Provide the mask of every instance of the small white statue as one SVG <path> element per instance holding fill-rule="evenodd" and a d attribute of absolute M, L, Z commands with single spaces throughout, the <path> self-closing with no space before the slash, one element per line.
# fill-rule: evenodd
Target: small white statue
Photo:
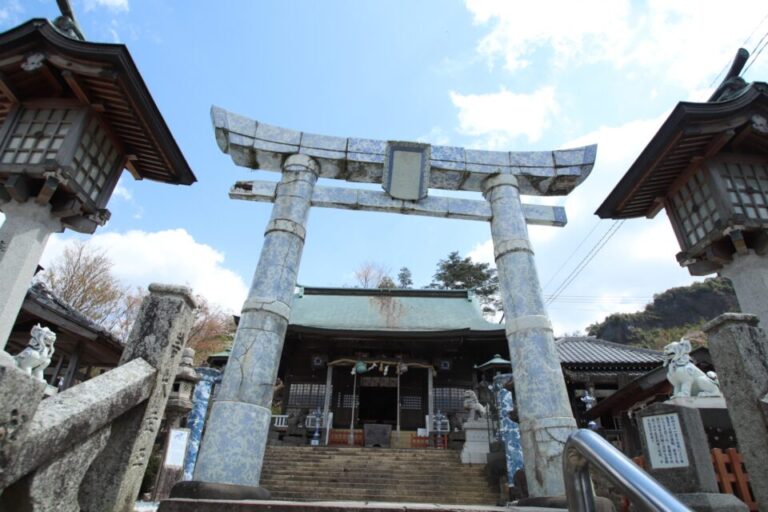
<path fill-rule="evenodd" d="M 476 421 L 476 420 L 484 417 L 486 413 L 486 409 L 479 401 L 475 392 L 471 390 L 465 390 L 464 395 L 464 400 L 463 405 L 465 410 L 469 411 L 469 416 L 467 421 Z"/>
<path fill-rule="evenodd" d="M 47 327 L 42 327 L 39 323 L 31 329 L 31 338 L 27 347 L 21 352 L 14 357 L 17 367 L 26 373 L 44 382 L 44 370 L 50 365 L 54 349 L 54 343 L 56 340 L 56 334 Z"/>
<path fill-rule="evenodd" d="M 677 342 L 670 343 L 664 347 L 664 366 L 668 367 L 667 374 L 667 379 L 673 386 L 673 397 L 693 397 L 698 396 L 705 397 L 722 396 L 715 372 L 705 373 L 694 365 L 690 357 L 691 345 L 689 340 L 682 338 Z"/>

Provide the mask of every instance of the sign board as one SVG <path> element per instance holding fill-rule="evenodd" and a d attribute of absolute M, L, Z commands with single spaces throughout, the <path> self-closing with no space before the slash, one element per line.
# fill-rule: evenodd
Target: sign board
<path fill-rule="evenodd" d="M 689 463 L 684 439 L 678 415 L 674 413 L 642 417 L 644 435 L 650 460 L 650 468 L 657 469 L 688 467 Z"/>
<path fill-rule="evenodd" d="M 189 429 L 171 429 L 168 438 L 168 444 L 164 464 L 166 466 L 183 467 L 186 450 L 190 432 Z"/>

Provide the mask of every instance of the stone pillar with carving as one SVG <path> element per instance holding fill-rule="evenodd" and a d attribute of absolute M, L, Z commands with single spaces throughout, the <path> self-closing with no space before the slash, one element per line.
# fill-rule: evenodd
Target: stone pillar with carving
<path fill-rule="evenodd" d="M 171 495 L 180 496 L 188 489 L 195 488 L 211 497 L 247 498 L 250 492 L 247 488 L 258 487 L 271 416 L 271 401 L 303 248 L 310 202 L 320 166 L 307 155 L 295 154 L 286 159 L 280 183 L 277 187 L 272 215 L 267 227 L 260 257 L 249 293 L 244 305 L 232 350 L 218 394 L 214 400 L 197 461 L 192 482 L 180 482 Z"/>
<path fill-rule="evenodd" d="M 520 422 L 520 431 L 528 488 L 531 496 L 556 496 L 565 494 L 561 458 L 567 436 L 576 428 L 569 401 L 550 322 L 545 309 L 516 178 L 510 174 L 495 174 L 484 182 L 484 194 L 492 209 L 491 229 L 500 288 L 506 320 L 506 333 L 513 370 Z"/>

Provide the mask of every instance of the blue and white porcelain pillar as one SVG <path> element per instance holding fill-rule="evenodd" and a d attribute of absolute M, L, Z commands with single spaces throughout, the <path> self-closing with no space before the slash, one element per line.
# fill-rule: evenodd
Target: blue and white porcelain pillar
<path fill-rule="evenodd" d="M 520 431 L 528 489 L 531 496 L 557 496 L 565 494 L 561 462 L 564 445 L 569 434 L 576 429 L 556 348 L 551 324 L 546 312 L 528 233 L 516 176 L 509 174 L 495 174 L 484 181 L 483 194 L 490 204 L 492 212 L 491 229 L 500 290 L 506 319 L 506 333 L 513 370 L 520 424 Z"/>
<path fill-rule="evenodd" d="M 282 167 L 282 178 L 277 186 L 271 218 L 267 226 L 260 257 L 249 293 L 242 310 L 240 321 L 222 383 L 214 400 L 193 476 L 194 481 L 253 487 L 259 483 L 271 416 L 272 394 L 290 314 L 290 307 L 295 288 L 305 238 L 310 202 L 319 171 L 317 161 L 305 155 L 295 154 L 288 157 Z"/>

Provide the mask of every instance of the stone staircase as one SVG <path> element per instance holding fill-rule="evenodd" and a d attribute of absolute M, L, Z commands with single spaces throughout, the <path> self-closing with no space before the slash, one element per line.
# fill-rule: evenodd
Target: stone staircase
<path fill-rule="evenodd" d="M 374 448 L 287 446 L 269 445 L 266 452 L 260 485 L 270 490 L 274 500 L 347 501 L 361 501 L 482 505 L 495 505 L 499 498 L 498 488 L 486 480 L 483 465 L 461 465 L 458 451 L 427 449 L 390 449 Z"/>

